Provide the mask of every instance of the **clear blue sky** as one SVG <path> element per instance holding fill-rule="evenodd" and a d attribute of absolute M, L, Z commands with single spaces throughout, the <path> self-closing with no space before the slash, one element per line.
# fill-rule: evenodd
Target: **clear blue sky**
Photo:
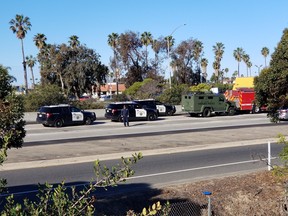
<path fill-rule="evenodd" d="M 208 59 L 208 77 L 213 73 L 212 64 L 215 58 L 211 47 L 220 41 L 225 47 L 221 68 L 229 68 L 229 76 L 237 69 L 237 63 L 233 56 L 233 51 L 239 46 L 248 54 L 253 65 L 252 70 L 253 75 L 259 70 L 254 65 L 264 65 L 264 60 L 260 50 L 265 46 L 269 48 L 271 55 L 281 38 L 283 30 L 288 27 L 288 0 L 243 0 L 239 1 L 229 0 L 149 0 L 142 1 L 132 0 L 84 0 L 80 1 L 72 0 L 52 0 L 48 1 L 30 0 L 2 0 L 1 4 L 0 23 L 0 64 L 11 68 L 10 74 L 16 77 L 18 85 L 24 84 L 21 49 L 20 42 L 9 28 L 9 21 L 15 18 L 15 14 L 21 14 L 30 18 L 32 27 L 24 40 L 25 55 L 37 56 L 37 50 L 32 39 L 38 32 L 46 35 L 48 43 L 54 44 L 67 43 L 71 35 L 77 35 L 81 43 L 95 50 L 101 55 L 101 61 L 108 66 L 109 59 L 112 54 L 112 50 L 107 44 L 108 35 L 114 32 L 120 34 L 130 30 L 141 34 L 145 31 L 150 32 L 154 38 L 170 35 L 174 29 L 185 23 L 186 25 L 177 29 L 173 34 L 176 45 L 182 41 L 192 38 L 200 40 L 204 46 L 204 57 Z M 246 66 L 241 62 L 240 73 L 246 75 Z M 38 64 L 34 69 L 36 77 L 40 78 Z M 31 72 L 28 68 L 28 80 L 30 85 Z M 270 60 L 270 54 L 267 60 L 268 64 Z"/>

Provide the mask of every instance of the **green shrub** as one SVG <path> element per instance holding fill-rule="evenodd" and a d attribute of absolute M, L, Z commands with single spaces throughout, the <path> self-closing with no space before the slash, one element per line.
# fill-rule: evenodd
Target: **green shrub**
<path fill-rule="evenodd" d="M 29 91 L 29 94 L 24 96 L 24 106 L 25 112 L 30 112 L 37 111 L 41 106 L 55 104 L 60 104 L 67 103 L 68 101 L 66 97 L 61 92 L 61 88 L 55 85 L 38 85 L 40 86 L 36 86 L 34 90 Z"/>

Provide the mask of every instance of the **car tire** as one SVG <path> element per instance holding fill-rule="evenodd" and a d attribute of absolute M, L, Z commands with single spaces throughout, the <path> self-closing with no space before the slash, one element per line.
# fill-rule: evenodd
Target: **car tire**
<path fill-rule="evenodd" d="M 85 125 L 91 125 L 92 123 L 92 119 L 90 117 L 86 117 L 85 121 L 84 122 Z"/>
<path fill-rule="evenodd" d="M 206 108 L 203 110 L 203 114 L 202 112 L 203 117 L 210 117 L 211 116 L 211 112 L 210 108 Z"/>
<path fill-rule="evenodd" d="M 234 107 L 229 107 L 228 110 L 228 114 L 229 116 L 233 116 L 236 112 Z"/>
<path fill-rule="evenodd" d="M 57 127 L 62 127 L 63 125 L 63 120 L 62 119 L 58 119 L 54 122 L 54 126 Z"/>
<path fill-rule="evenodd" d="M 156 120 L 156 114 L 152 113 L 150 113 L 149 115 L 148 113 L 147 119 L 148 121 L 152 121 Z"/>
<path fill-rule="evenodd" d="M 172 110 L 170 110 L 166 112 L 167 117 L 168 116 L 172 116 L 174 114 Z"/>

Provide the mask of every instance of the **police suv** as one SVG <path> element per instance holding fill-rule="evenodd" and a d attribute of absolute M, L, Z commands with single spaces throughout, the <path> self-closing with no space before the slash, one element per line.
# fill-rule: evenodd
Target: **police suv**
<path fill-rule="evenodd" d="M 73 106 L 67 105 L 68 104 L 65 104 L 61 105 L 57 105 L 43 106 L 38 110 L 36 121 L 44 126 L 49 126 L 62 127 L 63 125 L 84 124 L 89 125 L 93 123 L 96 119 L 96 115 L 94 112 L 90 112 L 82 110 Z"/>
<path fill-rule="evenodd" d="M 176 107 L 173 105 L 165 104 L 157 100 L 151 99 L 145 99 L 141 100 L 133 100 L 136 102 L 142 105 L 144 108 L 147 107 L 155 109 L 157 109 L 158 114 L 161 115 L 166 115 L 173 116 L 176 111 Z"/>
<path fill-rule="evenodd" d="M 117 102 L 108 104 L 105 109 L 105 118 L 110 119 L 112 120 L 110 121 L 122 121 L 121 113 L 121 109 L 122 111 L 124 105 L 126 105 L 129 111 L 129 121 L 134 120 L 145 120 L 152 121 L 157 119 L 158 117 L 157 110 L 152 108 L 145 108 L 140 104 L 136 102 L 130 101 L 126 102 Z"/>

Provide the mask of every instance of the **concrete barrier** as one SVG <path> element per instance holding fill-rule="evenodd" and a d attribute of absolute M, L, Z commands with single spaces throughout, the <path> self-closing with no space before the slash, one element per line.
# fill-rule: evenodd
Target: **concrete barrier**
<path fill-rule="evenodd" d="M 24 120 L 25 120 L 27 124 L 34 124 L 38 122 L 36 122 L 37 112 L 25 112 L 24 115 Z M 95 112 L 96 116 L 96 117 L 98 120 L 102 120 L 105 119 L 105 109 L 95 109 L 91 110 L 86 110 L 89 111 Z M 183 113 L 181 109 L 181 105 L 176 105 L 176 113 L 174 114 L 181 114 Z"/>

